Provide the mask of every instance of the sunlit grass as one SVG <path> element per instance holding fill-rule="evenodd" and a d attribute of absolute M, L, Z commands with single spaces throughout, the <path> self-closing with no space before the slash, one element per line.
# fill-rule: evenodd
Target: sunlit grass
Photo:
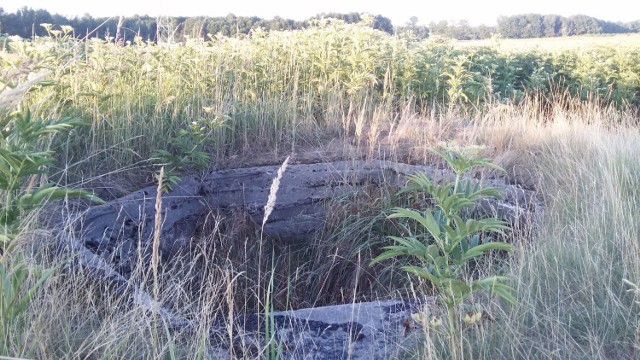
<path fill-rule="evenodd" d="M 167 140 L 195 122 L 207 136 L 206 146 L 214 164 L 225 166 L 231 157 L 245 158 L 257 152 L 277 159 L 300 148 L 317 146 L 337 137 L 361 144 L 395 128 L 403 113 L 416 113 L 423 117 L 440 114 L 441 109 L 456 110 L 461 117 L 470 117 L 487 104 L 520 102 L 524 99 L 537 99 L 539 108 L 551 107 L 558 96 L 591 100 L 598 104 L 614 103 L 618 107 L 638 104 L 637 92 L 640 87 L 639 42 L 623 40 L 627 36 L 603 37 L 605 46 L 573 46 L 578 40 L 572 38 L 562 43 L 562 51 L 535 49 L 504 51 L 501 46 L 467 47 L 458 42 L 416 41 L 393 37 L 362 25 L 348 25 L 337 23 L 296 31 L 263 33 L 258 31 L 243 39 L 216 36 L 207 40 L 191 39 L 186 44 L 158 45 L 139 40 L 128 46 L 119 46 L 96 38 L 82 43 L 43 37 L 33 42 L 15 41 L 10 43 L 10 50 L 0 52 L 1 76 L 3 83 L 14 85 L 39 68 L 53 69 L 55 85 L 32 95 L 29 103 L 36 115 L 42 117 L 69 115 L 79 117 L 91 125 L 74 132 L 63 142 L 62 166 L 72 182 L 127 168 L 151 165 L 150 157 L 157 150 L 167 150 Z"/>
<path fill-rule="evenodd" d="M 640 34 L 634 33 L 632 34 L 598 35 L 589 35 L 573 36 L 569 38 L 565 37 L 542 38 L 522 39 L 499 39 L 499 38 L 479 40 L 456 41 L 456 44 L 462 46 L 487 46 L 496 47 L 503 50 L 523 51 L 535 49 L 545 51 L 561 51 L 569 49 L 574 50 L 586 47 L 596 47 L 601 46 L 605 47 L 630 48 L 634 48 L 640 40 Z"/>

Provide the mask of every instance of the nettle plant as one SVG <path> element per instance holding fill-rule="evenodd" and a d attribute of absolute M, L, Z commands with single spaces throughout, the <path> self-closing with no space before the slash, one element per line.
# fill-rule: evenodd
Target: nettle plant
<path fill-rule="evenodd" d="M 475 167 L 485 167 L 502 170 L 496 165 L 491 163 L 489 159 L 466 154 L 463 150 L 447 148 L 442 150 L 429 149 L 434 153 L 443 158 L 455 173 L 455 181 L 443 184 L 434 183 L 423 172 L 409 176 L 409 183 L 399 193 L 415 193 L 419 196 L 426 196 L 435 206 L 421 210 L 406 208 L 394 208 L 388 218 L 393 219 L 410 219 L 416 226 L 410 227 L 408 222 L 402 226 L 407 236 L 388 236 L 396 244 L 384 247 L 385 251 L 373 260 L 371 264 L 402 256 L 409 256 L 418 261 L 419 265 L 405 265 L 402 269 L 428 281 L 433 284 L 442 303 L 446 306 L 449 320 L 449 332 L 452 340 L 456 337 L 460 316 L 458 307 L 476 291 L 486 291 L 496 294 L 509 303 L 515 304 L 516 300 L 512 294 L 514 290 L 507 283 L 510 278 L 503 276 L 488 276 L 475 279 L 469 270 L 469 262 L 493 250 L 511 251 L 511 244 L 492 240 L 489 234 L 502 234 L 509 228 L 505 222 L 494 218 L 471 218 L 467 216 L 480 201 L 492 198 L 501 198 L 498 189 L 491 187 L 481 188 L 478 182 L 471 179 L 463 179 L 463 175 Z M 472 319 L 476 321 L 480 318 L 473 314 Z"/>

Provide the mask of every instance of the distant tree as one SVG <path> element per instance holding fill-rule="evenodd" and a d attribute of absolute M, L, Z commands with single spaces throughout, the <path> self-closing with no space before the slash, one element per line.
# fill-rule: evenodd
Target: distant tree
<path fill-rule="evenodd" d="M 362 17 L 359 13 L 353 12 L 345 14 L 341 13 L 335 13 L 321 13 L 310 18 L 311 20 L 326 19 L 338 19 L 343 21 L 348 24 L 353 24 L 358 23 L 362 21 Z"/>
<path fill-rule="evenodd" d="M 500 16 L 497 20 L 497 31 L 502 37 L 507 38 L 520 38 L 520 29 L 519 18 L 514 16 Z"/>
<path fill-rule="evenodd" d="M 381 15 L 376 15 L 373 20 L 373 28 L 379 30 L 383 31 L 389 34 L 393 34 L 394 29 L 392 23 L 390 19 Z"/>
<path fill-rule="evenodd" d="M 453 38 L 460 40 L 471 40 L 475 39 L 475 35 L 473 30 L 467 20 L 461 20 L 452 27 L 451 26 Z"/>
<path fill-rule="evenodd" d="M 429 24 L 429 32 L 432 34 L 454 39 L 463 40 L 485 39 L 491 37 L 495 31 L 494 27 L 483 25 L 472 27 L 467 20 L 462 20 L 457 22 L 453 22 L 441 21 L 437 23 L 433 22 Z"/>
<path fill-rule="evenodd" d="M 2 7 L 0 7 L 0 34 L 2 34 L 4 32 L 3 25 L 4 17 L 7 15 Z"/>
<path fill-rule="evenodd" d="M 563 19 L 560 15 L 543 15 L 543 37 L 552 37 L 561 36 L 561 32 Z"/>
<path fill-rule="evenodd" d="M 12 21 L 8 22 L 8 31 L 13 34 L 14 33 L 24 38 L 28 38 L 33 35 L 32 30 L 34 26 L 33 21 L 33 10 L 26 7 L 17 10 L 13 17 Z"/>
<path fill-rule="evenodd" d="M 207 32 L 206 21 L 206 17 L 198 16 L 200 17 L 190 17 L 185 20 L 182 29 L 182 35 L 194 38 L 198 37 L 203 38 L 206 36 Z"/>
<path fill-rule="evenodd" d="M 209 34 L 221 34 L 225 36 L 245 36 L 254 29 L 261 28 L 267 31 L 290 30 L 305 28 L 311 25 L 312 21 L 296 21 L 279 17 L 268 20 L 257 17 L 238 17 L 232 14 L 222 17 L 163 17 L 159 26 L 157 18 L 146 16 L 137 16 L 127 17 L 118 25 L 118 18 L 95 18 L 88 14 L 79 17 L 67 18 L 58 14 L 51 14 L 45 10 L 35 10 L 24 6 L 13 13 L 8 13 L 0 6 L 0 32 L 27 38 L 46 35 L 46 30 L 39 24 L 50 23 L 56 28 L 61 25 L 71 25 L 74 29 L 74 35 L 78 37 L 114 37 L 119 28 L 122 40 L 131 41 L 138 35 L 145 40 L 157 41 L 157 35 L 172 36 L 172 41 L 181 41 L 185 39 L 185 35 L 193 37 L 205 37 Z M 391 34 L 395 32 L 399 35 L 408 34 L 417 39 L 423 39 L 432 34 L 458 39 L 481 39 L 490 37 L 496 32 L 506 38 L 547 37 L 607 33 L 640 32 L 640 20 L 623 24 L 600 20 L 584 15 L 578 15 L 567 18 L 556 15 L 525 14 L 498 18 L 498 27 L 480 26 L 470 26 L 467 21 L 430 23 L 428 27 L 418 25 L 418 18 L 414 16 L 405 25 L 395 28 L 389 19 L 381 15 L 368 18 L 372 27 Z M 359 23 L 365 19 L 362 14 L 353 12 L 348 14 L 334 13 L 319 14 L 309 19 L 338 19 L 347 23 Z M 171 34 L 167 33 L 167 28 L 171 28 Z"/>
<path fill-rule="evenodd" d="M 157 27 L 156 38 L 158 43 L 166 43 L 170 44 L 176 42 L 180 38 L 182 34 L 180 31 L 180 24 L 177 18 L 169 17 L 159 17 L 156 19 Z"/>
<path fill-rule="evenodd" d="M 431 22 L 428 26 L 430 33 L 435 34 L 441 36 L 448 36 L 449 28 L 449 23 L 446 21 L 441 21 L 437 22 Z"/>
<path fill-rule="evenodd" d="M 288 19 L 284 19 L 278 16 L 275 16 L 269 23 L 270 25 L 269 30 L 292 30 L 296 28 L 297 28 L 297 24 L 294 20 Z"/>
<path fill-rule="evenodd" d="M 429 30 L 427 26 L 418 25 L 418 19 L 416 16 L 412 16 L 409 20 L 404 26 L 400 26 L 395 29 L 395 33 L 400 36 L 406 35 L 406 36 L 420 40 L 428 38 L 429 34 Z"/>
<path fill-rule="evenodd" d="M 623 25 L 629 32 L 640 32 L 640 20 L 636 20 L 636 21 L 629 22 Z"/>
<path fill-rule="evenodd" d="M 495 32 L 495 27 L 489 26 L 482 24 L 474 28 L 478 39 L 487 39 L 491 37 Z"/>
<path fill-rule="evenodd" d="M 157 31 L 157 24 L 156 19 L 147 15 L 141 16 L 137 15 L 133 17 L 125 20 L 125 25 L 127 29 L 126 36 L 127 40 L 132 40 L 130 37 L 132 34 L 135 39 L 135 36 L 140 36 L 144 40 L 151 40 L 155 41 L 157 39 L 155 38 Z"/>
<path fill-rule="evenodd" d="M 525 38 L 538 38 L 544 36 L 543 25 L 543 17 L 538 14 L 526 14 L 528 15 L 523 15 L 521 21 L 520 19 L 520 24 L 523 25 L 520 32 L 520 37 Z"/>
<path fill-rule="evenodd" d="M 585 15 L 575 15 L 567 18 L 555 15 L 524 14 L 526 15 L 502 16 L 498 18 L 497 32 L 504 37 L 509 38 L 553 37 L 554 36 L 568 36 L 588 34 L 599 34 L 605 32 L 616 33 L 630 31 L 623 27 L 609 22 L 605 22 Z"/>
<path fill-rule="evenodd" d="M 597 19 L 584 15 L 575 15 L 568 18 L 563 22 L 562 29 L 562 35 L 567 36 L 577 35 L 592 34 L 599 34 L 603 32 L 599 24 Z"/>
<path fill-rule="evenodd" d="M 600 20 L 598 20 L 599 27 L 601 28 L 602 32 L 603 33 L 608 34 L 623 33 L 630 32 L 630 29 L 622 23 L 616 23 L 608 21 Z"/>
<path fill-rule="evenodd" d="M 243 29 L 246 29 L 247 33 L 247 34 L 252 30 L 257 28 L 259 22 L 263 20 L 262 19 L 258 17 L 255 16 L 251 17 L 243 17 Z"/>
<path fill-rule="evenodd" d="M 98 28 L 101 23 L 98 19 L 93 18 L 90 14 L 85 14 L 80 18 L 76 17 L 70 20 L 69 24 L 74 27 L 74 31 L 77 36 L 85 36 L 89 34 L 92 36 L 98 36 L 100 28 Z"/>

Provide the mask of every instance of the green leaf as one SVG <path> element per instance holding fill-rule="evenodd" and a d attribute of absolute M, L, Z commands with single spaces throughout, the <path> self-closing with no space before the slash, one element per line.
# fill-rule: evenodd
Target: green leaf
<path fill-rule="evenodd" d="M 502 199 L 502 195 L 498 189 L 494 187 L 486 187 L 478 190 L 467 195 L 468 198 L 473 201 L 476 202 L 483 199 L 489 198 Z"/>
<path fill-rule="evenodd" d="M 502 283 L 511 280 L 507 277 L 501 276 L 494 276 L 478 280 L 474 282 L 484 289 L 492 293 L 495 293 L 506 301 L 514 305 L 518 303 L 513 294 L 516 290 L 507 285 Z"/>
<path fill-rule="evenodd" d="M 432 244 L 427 246 L 427 250 L 426 252 L 427 258 L 431 259 L 434 263 L 435 261 L 435 259 L 440 256 L 440 249 L 437 244 Z"/>
<path fill-rule="evenodd" d="M 445 245 L 448 247 L 445 251 L 450 251 L 450 244 L 454 243 L 460 240 L 457 231 L 453 227 L 446 225 L 448 226 L 444 226 L 448 241 L 449 242 Z"/>
<path fill-rule="evenodd" d="M 470 259 L 471 258 L 484 255 L 485 252 L 493 250 L 497 250 L 512 251 L 512 245 L 507 243 L 501 242 L 488 242 L 490 243 L 485 243 L 474 247 L 470 249 L 466 252 L 465 257 Z"/>
<path fill-rule="evenodd" d="M 460 241 L 460 245 L 459 245 L 462 252 L 462 253 L 466 253 L 469 249 L 469 239 L 467 238 L 465 238 Z"/>
<path fill-rule="evenodd" d="M 84 190 L 75 190 L 57 187 L 50 184 L 48 184 L 40 188 L 35 189 L 32 193 L 24 194 L 18 198 L 18 205 L 26 209 L 40 206 L 49 201 L 60 199 L 67 197 L 74 197 L 83 198 L 98 203 L 105 203 L 100 198 Z"/>
<path fill-rule="evenodd" d="M 428 280 L 436 285 L 439 285 L 441 280 L 432 274 L 427 271 L 423 268 L 415 266 L 403 266 L 401 269 L 410 273 L 412 273 L 424 279 Z"/>
<path fill-rule="evenodd" d="M 440 269 L 445 269 L 448 265 L 448 261 L 447 257 L 441 256 L 439 256 L 434 259 L 434 264 Z"/>
<path fill-rule="evenodd" d="M 410 175 L 407 177 L 409 184 L 401 189 L 398 194 L 419 190 L 423 191 L 427 193 L 431 193 L 434 187 L 434 185 L 425 173 L 419 171 L 418 173 Z"/>
<path fill-rule="evenodd" d="M 464 261 L 463 252 L 463 248 L 464 238 L 463 241 L 459 244 L 458 245 L 453 247 L 453 248 L 450 252 L 450 256 L 453 261 L 458 264 L 462 264 L 463 259 Z"/>
<path fill-rule="evenodd" d="M 373 265 L 382 261 L 402 255 L 406 255 L 406 252 L 398 250 L 389 250 L 391 251 L 386 251 L 379 255 L 370 262 L 370 265 Z"/>
<path fill-rule="evenodd" d="M 454 303 L 458 303 L 463 300 L 470 295 L 472 291 L 472 287 L 465 282 L 457 279 L 448 278 L 442 280 L 439 286 L 448 296 L 454 300 Z"/>
<path fill-rule="evenodd" d="M 472 236 L 470 241 L 469 242 L 469 248 L 473 248 L 477 246 L 479 242 L 479 236 L 480 235 L 476 234 Z"/>
<path fill-rule="evenodd" d="M 513 305 L 515 305 L 518 303 L 517 299 L 512 295 L 515 291 L 514 289 L 505 285 L 499 284 L 498 284 L 492 288 L 493 292 L 497 294 L 503 299 L 509 303 Z"/>
<path fill-rule="evenodd" d="M 440 238 L 440 228 L 437 222 L 434 218 L 430 210 L 426 210 L 425 216 L 423 216 L 418 212 L 414 210 L 410 209 L 400 208 L 394 208 L 393 213 L 388 216 L 389 219 L 398 218 L 409 218 L 414 220 L 420 223 L 424 228 L 428 230 L 431 235 L 435 238 Z"/>
<path fill-rule="evenodd" d="M 106 204 L 106 202 L 99 197 L 91 193 L 87 192 L 85 194 L 80 196 L 82 198 L 89 201 L 99 205 Z"/>

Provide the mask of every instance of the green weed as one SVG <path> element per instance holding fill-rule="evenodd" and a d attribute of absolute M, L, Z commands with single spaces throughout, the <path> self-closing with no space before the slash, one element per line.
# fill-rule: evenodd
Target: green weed
<path fill-rule="evenodd" d="M 430 282 L 436 287 L 438 297 L 447 308 L 451 355 L 455 358 L 462 356 L 458 346 L 459 323 L 461 319 L 458 306 L 475 292 L 485 290 L 498 295 L 510 303 L 515 304 L 514 289 L 505 283 L 511 279 L 504 276 L 489 276 L 477 279 L 468 275 L 467 266 L 472 259 L 479 257 L 492 250 L 511 251 L 512 245 L 494 241 L 487 236 L 480 240 L 481 235 L 492 233 L 501 233 L 508 228 L 505 222 L 490 218 L 472 219 L 463 219 L 465 209 L 485 199 L 500 197 L 497 188 L 486 187 L 480 188 L 468 180 L 462 180 L 462 176 L 474 167 L 497 167 L 484 158 L 470 157 L 462 152 L 451 149 L 431 150 L 444 159 L 456 174 L 455 182 L 443 184 L 435 184 L 424 174 L 420 173 L 409 176 L 409 183 L 401 192 L 418 192 L 429 196 L 435 204 L 435 209 L 426 208 L 423 212 L 407 208 L 395 208 L 388 218 L 395 219 L 410 219 L 420 224 L 418 233 L 405 226 L 406 236 L 389 236 L 396 244 L 384 247 L 385 251 L 373 260 L 372 264 L 388 259 L 400 256 L 411 256 L 418 260 L 420 266 L 408 265 L 401 268 Z"/>

